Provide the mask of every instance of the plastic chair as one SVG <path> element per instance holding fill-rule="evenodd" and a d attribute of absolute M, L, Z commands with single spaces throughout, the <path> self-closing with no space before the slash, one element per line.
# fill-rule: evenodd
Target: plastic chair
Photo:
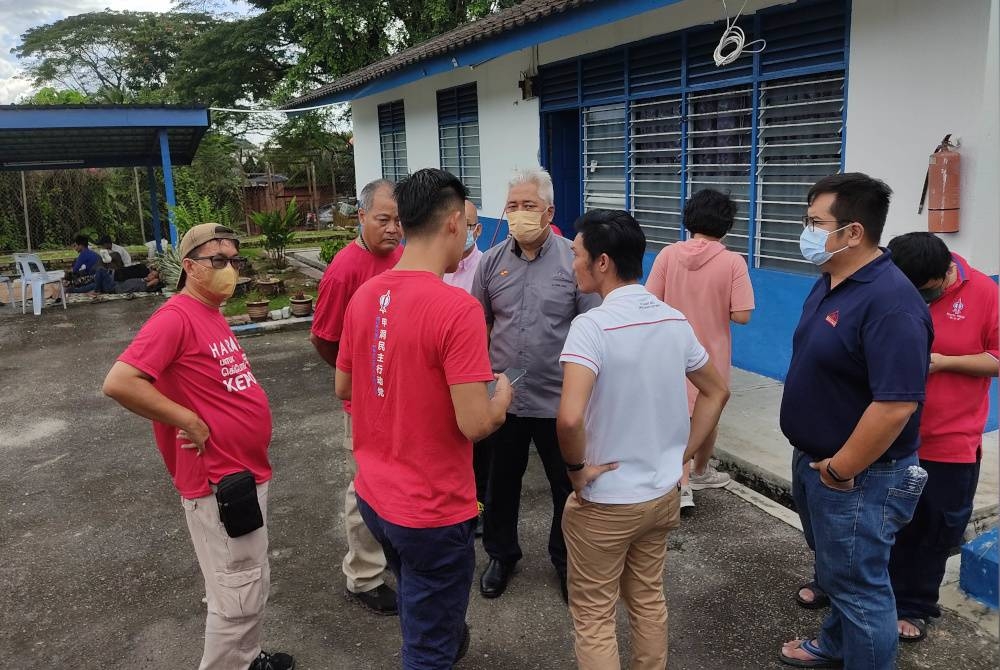
<path fill-rule="evenodd" d="M 25 313 L 26 294 L 30 285 L 33 304 L 33 313 L 37 316 L 41 314 L 42 306 L 44 302 L 43 293 L 44 286 L 51 283 L 58 283 L 60 288 L 60 295 L 64 309 L 66 309 L 65 289 L 62 282 L 64 273 L 60 271 L 46 271 L 39 257 L 33 254 L 14 254 L 14 258 L 17 265 L 20 276 L 22 291 L 22 314 Z"/>
<path fill-rule="evenodd" d="M 4 284 L 6 288 L 10 306 L 12 311 L 16 312 L 16 301 L 14 296 L 13 287 L 12 283 L 9 277 L 5 275 L 0 275 L 0 283 Z"/>

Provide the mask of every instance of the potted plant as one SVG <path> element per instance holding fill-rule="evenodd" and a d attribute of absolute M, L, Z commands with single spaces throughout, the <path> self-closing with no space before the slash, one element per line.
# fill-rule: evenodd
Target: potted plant
<path fill-rule="evenodd" d="M 290 299 L 290 309 L 292 316 L 299 317 L 304 317 L 309 315 L 312 311 L 312 298 L 304 295 L 303 291 L 297 291 Z"/>
<path fill-rule="evenodd" d="M 265 321 L 268 317 L 269 307 L 269 299 L 256 290 L 248 293 L 246 303 L 247 313 L 251 320 L 255 322 Z"/>
<path fill-rule="evenodd" d="M 263 296 L 268 298 L 276 296 L 280 291 L 281 280 L 266 275 L 262 278 L 255 279 L 255 290 Z"/>

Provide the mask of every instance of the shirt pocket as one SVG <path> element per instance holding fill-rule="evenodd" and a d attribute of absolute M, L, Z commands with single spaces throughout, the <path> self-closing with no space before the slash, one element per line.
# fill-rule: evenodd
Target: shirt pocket
<path fill-rule="evenodd" d="M 542 312 L 554 320 L 556 319 L 570 321 L 576 314 L 576 289 L 575 280 L 564 273 L 560 272 L 547 279 L 545 283 L 538 287 L 541 294 L 540 301 Z"/>

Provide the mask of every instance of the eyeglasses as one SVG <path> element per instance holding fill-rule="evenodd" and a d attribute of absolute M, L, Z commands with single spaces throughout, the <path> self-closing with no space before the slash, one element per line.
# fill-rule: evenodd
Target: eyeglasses
<path fill-rule="evenodd" d="M 822 220 L 805 214 L 801 219 L 802 226 L 811 232 L 815 230 L 816 224 L 833 223 L 841 224 L 842 220 Z"/>
<path fill-rule="evenodd" d="M 240 271 L 246 266 L 247 258 L 240 256 L 227 257 L 223 256 L 203 256 L 199 257 L 188 257 L 192 260 L 196 261 L 203 260 L 207 260 L 211 261 L 212 269 L 221 270 L 225 268 L 228 263 L 236 270 Z"/>

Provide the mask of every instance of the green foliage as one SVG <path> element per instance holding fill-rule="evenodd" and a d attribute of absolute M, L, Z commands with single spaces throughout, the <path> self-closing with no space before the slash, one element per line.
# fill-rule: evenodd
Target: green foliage
<path fill-rule="evenodd" d="M 226 226 L 231 227 L 231 219 L 228 209 L 216 207 L 208 196 L 198 197 L 192 194 L 185 198 L 183 203 L 179 203 L 173 208 L 174 222 L 177 229 L 178 238 L 182 237 L 190 228 L 201 223 L 215 223 Z"/>
<path fill-rule="evenodd" d="M 168 101 L 167 82 L 168 73 L 181 51 L 194 38 L 217 23 L 217 19 L 205 13 L 170 12 L 166 13 L 117 11 L 106 10 L 70 16 L 49 24 L 33 27 L 21 35 L 21 43 L 12 51 L 22 62 L 35 86 L 57 85 L 61 88 L 75 91 L 88 96 L 90 102 L 122 103 Z"/>
<path fill-rule="evenodd" d="M 165 287 L 171 290 L 175 290 L 182 270 L 182 261 L 177 250 L 173 247 L 165 247 L 161 253 L 157 254 L 157 263 L 161 279 Z"/>
<path fill-rule="evenodd" d="M 325 241 L 321 244 L 319 256 L 324 263 L 329 264 L 337 253 L 352 242 L 352 238 L 345 238 L 341 237 Z"/>
<path fill-rule="evenodd" d="M 89 101 L 86 95 L 76 90 L 58 89 L 51 87 L 45 87 L 23 100 L 23 104 L 44 105 L 73 104 L 83 104 Z"/>
<path fill-rule="evenodd" d="M 294 227 L 301 222 L 301 215 L 294 197 L 284 208 L 269 212 L 256 212 L 251 215 L 253 222 L 259 226 L 264 237 L 264 247 L 278 266 L 283 266 L 285 261 L 284 253 L 287 246 L 293 242 L 295 236 Z"/>

